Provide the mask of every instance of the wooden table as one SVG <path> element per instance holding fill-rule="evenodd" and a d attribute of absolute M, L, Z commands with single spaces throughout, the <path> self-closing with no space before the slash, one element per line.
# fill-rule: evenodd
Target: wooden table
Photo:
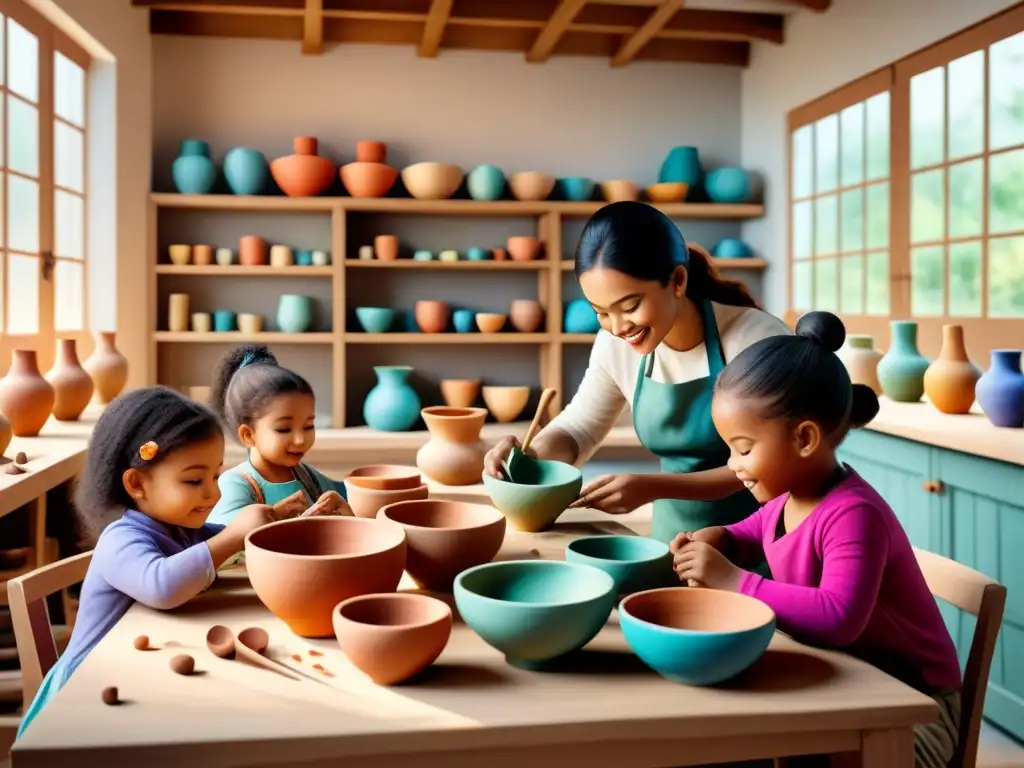
<path fill-rule="evenodd" d="M 444 654 L 416 682 L 390 688 L 376 686 L 350 665 L 333 640 L 304 640 L 293 635 L 257 601 L 242 573 L 225 573 L 216 586 L 176 612 L 158 612 L 136 605 L 103 640 L 12 750 L 13 768 L 113 766 L 261 766 L 375 768 L 468 768 L 475 765 L 503 768 L 679 766 L 805 753 L 859 752 L 869 768 L 912 767 L 912 725 L 936 720 L 939 711 L 933 701 L 869 665 L 839 653 L 810 649 L 778 633 L 764 657 L 736 681 L 716 688 L 693 688 L 670 683 L 649 670 L 630 652 L 620 633 L 615 612 L 598 637 L 557 672 L 533 673 L 510 667 L 499 654 L 458 621 Z M 296 682 L 258 668 L 216 658 L 204 646 L 205 631 L 216 622 L 232 627 L 263 626 L 271 633 L 270 655 L 315 677 Z M 534 535 L 509 532 L 499 558 L 559 557 L 568 539 L 598 530 L 627 532 L 631 529 L 599 512 L 567 512 L 552 532 Z M 167 662 L 181 647 L 139 653 L 131 647 L 134 636 L 147 634 L 154 645 L 174 640 L 195 656 L 198 676 L 173 675 Z M 100 691 L 116 684 L 126 704 L 111 708 L 100 703 Z M 646 526 L 644 512 L 619 519 L 638 530 Z M 309 668 L 318 661 L 335 676 L 327 679 Z"/>

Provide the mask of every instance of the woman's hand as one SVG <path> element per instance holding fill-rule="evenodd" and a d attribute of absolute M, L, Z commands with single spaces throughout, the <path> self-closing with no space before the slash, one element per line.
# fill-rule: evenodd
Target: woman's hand
<path fill-rule="evenodd" d="M 521 445 L 518 439 L 512 435 L 504 437 L 486 454 L 484 462 L 484 472 L 497 479 L 507 479 L 502 462 L 507 459 L 513 447 Z M 526 455 L 537 458 L 534 450 L 527 450 Z"/>
<path fill-rule="evenodd" d="M 728 560 L 721 552 L 708 542 L 691 540 L 683 545 L 673 557 L 673 567 L 681 581 L 685 581 L 691 586 L 700 586 L 728 591 L 738 591 L 743 571 Z"/>
<path fill-rule="evenodd" d="M 625 514 L 653 500 L 647 486 L 640 475 L 619 474 L 599 477 L 583 488 L 578 499 L 571 504 L 568 508 L 585 508 L 596 509 L 609 514 Z"/>
<path fill-rule="evenodd" d="M 302 516 L 323 516 L 327 515 L 342 516 L 353 516 L 354 514 L 346 500 L 335 490 L 330 490 L 323 493 L 315 503 L 302 513 Z"/>

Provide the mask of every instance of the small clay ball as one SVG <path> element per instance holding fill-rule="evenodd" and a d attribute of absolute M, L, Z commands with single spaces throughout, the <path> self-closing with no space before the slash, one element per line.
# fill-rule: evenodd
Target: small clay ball
<path fill-rule="evenodd" d="M 15 464 L 23 464 L 27 463 L 27 455 L 23 452 L 17 452 L 15 459 Z"/>
<path fill-rule="evenodd" d="M 5 470 L 6 474 L 13 475 L 17 475 L 24 474 L 25 470 L 13 463 L 8 464 Z"/>
<path fill-rule="evenodd" d="M 148 636 L 144 635 L 140 635 L 135 638 L 133 642 L 135 649 L 142 651 L 149 649 L 150 645 Z"/>
<path fill-rule="evenodd" d="M 194 671 L 195 663 L 192 656 L 185 654 L 181 654 L 172 658 L 170 662 L 170 667 L 176 674 L 183 675 L 189 675 Z"/>
<path fill-rule="evenodd" d="M 119 701 L 119 696 L 117 687 L 111 686 L 103 689 L 101 696 L 103 703 L 107 705 L 116 705 Z"/>

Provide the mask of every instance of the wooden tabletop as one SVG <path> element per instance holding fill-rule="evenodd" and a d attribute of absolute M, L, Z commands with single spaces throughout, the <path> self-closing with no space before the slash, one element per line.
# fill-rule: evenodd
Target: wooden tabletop
<path fill-rule="evenodd" d="M 867 664 L 839 653 L 810 649 L 778 633 L 763 658 L 737 680 L 719 687 L 695 688 L 669 683 L 644 666 L 624 643 L 615 612 L 598 637 L 556 672 L 526 672 L 507 665 L 502 656 L 457 620 L 449 644 L 435 665 L 413 682 L 390 688 L 375 685 L 347 661 L 334 640 L 305 640 L 292 635 L 254 596 L 242 572 L 227 573 L 207 592 L 176 612 L 157 612 L 136 604 L 85 660 L 62 691 L 43 710 L 12 751 L 13 767 L 126 765 L 141 766 L 329 766 L 396 768 L 414 762 L 416 766 L 564 766 L 568 761 L 597 766 L 681 765 L 801 752 L 867 751 L 874 744 L 875 768 L 908 765 L 911 726 L 937 719 L 937 707 L 930 699 Z M 643 529 L 649 509 L 616 520 L 592 511 L 565 513 L 553 531 L 542 534 L 509 533 L 499 558 L 560 557 L 566 542 L 581 534 Z M 237 631 L 249 626 L 264 626 L 272 636 L 268 655 L 312 676 L 297 682 L 239 662 L 217 659 L 204 647 L 205 632 L 219 622 Z M 171 656 L 185 651 L 194 655 L 199 675 L 175 676 L 167 666 Z M 101 690 L 116 685 L 125 704 L 113 708 L 100 703 Z M 132 639 L 146 633 L 160 650 L 136 652 Z M 334 677 L 314 673 L 311 664 L 320 662 Z M 163 648 L 170 640 L 184 647 Z"/>

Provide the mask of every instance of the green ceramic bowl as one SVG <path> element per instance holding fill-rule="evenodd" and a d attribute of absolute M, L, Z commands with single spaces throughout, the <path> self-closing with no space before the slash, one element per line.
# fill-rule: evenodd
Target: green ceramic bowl
<path fill-rule="evenodd" d="M 548 529 L 569 505 L 578 498 L 582 487 L 582 474 L 578 468 L 562 462 L 521 457 L 516 465 L 516 483 L 497 479 L 484 472 L 483 483 L 494 505 L 508 520 L 515 529 L 528 532 L 538 532 Z"/>
<path fill-rule="evenodd" d="M 625 595 L 640 591 L 680 584 L 672 571 L 672 556 L 667 544 L 647 537 L 626 535 L 597 535 L 577 538 L 567 546 L 565 556 L 566 562 L 575 562 L 599 568 L 609 574 L 615 581 L 618 594 Z"/>

